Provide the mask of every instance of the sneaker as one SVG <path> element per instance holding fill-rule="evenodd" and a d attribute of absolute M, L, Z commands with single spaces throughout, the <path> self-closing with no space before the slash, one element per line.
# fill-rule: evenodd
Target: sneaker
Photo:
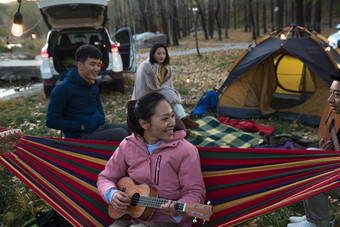
<path fill-rule="evenodd" d="M 200 126 L 199 125 L 199 124 L 193 120 L 187 115 L 187 116 L 181 119 L 186 127 L 187 128 L 192 130 Z"/>
<path fill-rule="evenodd" d="M 307 220 L 306 217 L 306 215 L 305 215 L 301 217 L 297 216 L 295 216 L 289 217 L 289 222 L 294 223 L 302 222 Z"/>
<path fill-rule="evenodd" d="M 289 227 L 317 227 L 315 224 L 310 222 L 306 220 L 306 221 L 299 222 L 297 223 L 290 223 L 286 226 Z"/>

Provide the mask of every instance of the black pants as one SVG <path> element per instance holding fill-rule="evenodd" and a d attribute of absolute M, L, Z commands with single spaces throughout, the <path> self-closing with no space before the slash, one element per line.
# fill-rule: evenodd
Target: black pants
<path fill-rule="evenodd" d="M 80 139 L 92 140 L 105 141 L 111 141 L 118 142 L 122 141 L 125 137 L 131 134 L 131 132 L 128 127 L 126 123 L 110 123 L 112 124 L 105 123 L 97 128 L 96 130 L 90 133 L 85 133 L 81 134 Z"/>

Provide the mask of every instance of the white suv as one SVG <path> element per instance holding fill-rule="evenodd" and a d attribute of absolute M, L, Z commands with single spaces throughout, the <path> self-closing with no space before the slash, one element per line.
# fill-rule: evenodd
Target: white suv
<path fill-rule="evenodd" d="M 44 87 L 45 96 L 49 97 L 52 90 L 58 82 L 59 78 L 67 69 L 77 67 L 74 58 L 76 49 L 84 44 L 92 44 L 99 48 L 103 55 L 101 71 L 97 78 L 98 85 L 109 84 L 111 90 L 124 92 L 124 81 L 122 73 L 136 72 L 136 65 L 135 50 L 133 44 L 130 28 L 123 28 L 118 31 L 110 38 L 108 31 L 104 28 L 107 18 L 107 0 L 38 0 L 38 6 L 45 22 L 49 29 L 45 46 L 41 50 L 42 63 L 40 69 L 42 79 Z"/>

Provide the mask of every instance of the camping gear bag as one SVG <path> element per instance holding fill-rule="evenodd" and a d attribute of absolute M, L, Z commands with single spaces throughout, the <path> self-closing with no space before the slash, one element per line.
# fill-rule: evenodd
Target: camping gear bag
<path fill-rule="evenodd" d="M 206 115 L 212 115 L 216 112 L 215 110 L 217 103 L 218 99 L 218 95 L 216 91 L 207 91 L 201 96 L 196 108 L 191 112 L 191 116 L 194 118 L 200 118 Z"/>
<path fill-rule="evenodd" d="M 58 213 L 54 210 L 52 209 L 48 209 L 41 212 L 36 213 L 35 216 L 23 224 L 21 227 L 72 227 L 72 225 L 67 221 Z"/>

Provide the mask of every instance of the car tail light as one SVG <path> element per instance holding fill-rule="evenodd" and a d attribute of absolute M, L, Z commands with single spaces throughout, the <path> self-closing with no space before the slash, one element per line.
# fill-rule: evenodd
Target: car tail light
<path fill-rule="evenodd" d="M 47 49 L 43 50 L 41 50 L 41 57 L 44 58 L 48 58 L 49 56 Z"/>
<path fill-rule="evenodd" d="M 111 47 L 111 52 L 114 53 L 118 53 L 118 46 L 116 44 L 112 44 Z"/>
<path fill-rule="evenodd" d="M 113 76 L 116 78 L 120 77 L 122 75 L 120 74 L 114 74 Z"/>
<path fill-rule="evenodd" d="M 53 80 L 44 80 L 45 84 L 52 84 L 53 82 Z"/>

